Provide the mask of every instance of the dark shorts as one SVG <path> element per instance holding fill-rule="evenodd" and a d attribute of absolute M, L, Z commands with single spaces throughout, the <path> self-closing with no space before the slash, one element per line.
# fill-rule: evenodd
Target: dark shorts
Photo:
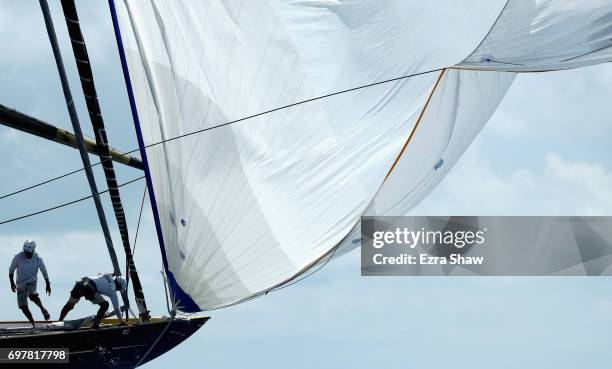
<path fill-rule="evenodd" d="M 97 290 L 95 284 L 88 278 L 84 278 L 76 282 L 73 288 L 70 293 L 71 297 L 78 301 L 82 297 L 90 301 L 94 301 Z"/>

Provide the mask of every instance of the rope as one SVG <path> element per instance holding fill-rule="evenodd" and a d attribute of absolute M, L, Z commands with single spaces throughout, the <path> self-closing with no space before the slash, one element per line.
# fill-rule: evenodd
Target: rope
<path fill-rule="evenodd" d="M 141 202 L 140 208 L 134 240 L 132 244 L 133 245 L 132 252 L 132 257 L 134 256 L 140 227 L 143 210 L 145 198 L 147 190 L 147 187 L 145 183 L 143 195 Z M 126 272 L 125 271 L 126 278 L 126 290 L 129 290 L 130 276 L 129 263 L 126 259 L 126 266 L 125 264 Z M 131 308 L 126 311 L 126 317 L 127 319 L 130 312 L 134 317 L 136 317 Z"/>
<path fill-rule="evenodd" d="M 270 292 L 270 291 L 275 292 L 300 282 L 308 278 L 323 269 L 329 262 L 334 256 L 336 252 L 340 247 L 339 243 L 333 250 L 330 255 L 328 259 L 324 262 L 316 269 L 307 274 L 306 274 L 292 282 L 288 283 L 282 285 L 267 291 L 266 294 Z"/>
<path fill-rule="evenodd" d="M 282 110 L 338 95 L 360 90 L 379 85 L 385 84 L 435 72 L 443 71 L 444 67 L 431 70 L 402 76 L 359 86 L 319 96 L 289 104 L 220 124 L 200 129 L 143 146 L 145 149 L 186 137 L 202 133 L 234 124 Z M 0 196 L 0 200 L 58 180 L 77 173 L 86 169 L 103 163 L 113 159 L 107 158 L 101 161 L 61 175 L 52 178 L 42 182 L 12 192 L 2 196 Z M 338 247 L 336 247 L 326 261 L 321 264 L 318 268 L 294 281 L 277 287 L 265 292 L 276 291 L 290 286 L 310 277 L 326 266 L 328 262 L 332 259 Z M 38 212 L 1 222 L 0 225 L 61 208 L 87 199 L 93 196 L 90 196 L 80 199 Z M 143 195 L 137 228 L 134 243 L 134 252 L 138 235 L 145 195 Z M 128 155 L 140 151 L 140 149 L 134 149 L 121 154 Z M 143 176 L 136 179 L 118 186 L 120 187 L 144 178 Z M 145 355 L 146 356 L 161 337 L 161 334 L 153 345 Z M 162 336 L 169 326 L 162 332 Z M 107 190 L 100 193 L 109 192 Z"/>
<path fill-rule="evenodd" d="M 334 256 L 336 252 L 341 246 L 342 241 L 333 248 L 328 251 L 329 257 L 316 268 L 308 273 L 309 269 L 306 270 L 294 276 L 286 281 L 281 283 L 276 286 L 241 300 L 235 302 L 225 306 L 222 308 L 227 308 L 237 306 L 247 302 L 258 298 L 263 296 L 267 296 L 271 292 L 275 292 L 298 283 L 308 278 L 323 269 L 329 262 Z M 320 261 L 323 261 L 322 257 Z M 216 308 L 211 310 L 217 310 Z M 314 264 L 315 266 L 318 264 Z"/>
<path fill-rule="evenodd" d="M 147 192 L 147 188 L 146 183 L 145 185 L 141 202 L 138 220 L 137 225 L 134 242 L 133 243 L 133 254 L 135 254 L 137 239 L 138 241 L 139 230 L 141 222 L 143 211 L 144 206 Z"/>
<path fill-rule="evenodd" d="M 10 219 L 5 220 L 0 222 L 0 226 L 6 224 L 27 218 L 38 215 L 65 207 L 71 205 L 84 201 L 93 197 L 93 194 L 88 196 L 84 197 L 55 206 L 38 211 L 17 217 Z M 118 185 L 118 187 L 122 187 L 138 181 L 145 178 L 142 176 L 133 179 L 124 183 Z M 97 193 L 100 195 L 109 192 L 108 189 Z"/>
<path fill-rule="evenodd" d="M 60 0 L 72 48 L 72 53 L 77 65 L 78 74 L 82 91 L 93 130 L 97 148 L 97 153 L 101 160 L 106 184 L 108 189 L 114 215 L 128 266 L 128 271 L 132 280 L 134 295 L 140 316 L 146 321 L 149 316 L 145 298 L 132 254 L 130 242 L 129 230 L 114 167 L 103 117 L 99 103 L 91 64 L 85 39 L 81 30 L 79 17 L 76 7 L 75 0 Z M 126 295 L 123 302 L 128 303 Z"/>
<path fill-rule="evenodd" d="M 0 196 L 0 200 L 4 199 L 29 190 L 58 180 L 79 172 L 85 170 L 85 168 L 81 168 L 76 170 L 75 170 L 42 182 L 23 188 L 7 194 Z M 91 165 L 91 167 L 101 164 L 101 162 L 97 162 L 97 163 Z"/>
<path fill-rule="evenodd" d="M 134 367 L 138 367 L 147 357 L 168 329 L 173 321 L 173 318 L 169 318 L 168 323 L 166 326 L 157 338 L 152 344 L 147 351 Z"/>
<path fill-rule="evenodd" d="M 146 184 L 145 184 L 142 198 L 140 208 L 134 240 L 132 244 L 133 246 L 132 250 L 132 254 L 134 257 L 136 248 L 142 216 L 145 200 L 147 191 L 147 187 Z M 130 279 L 129 272 L 129 264 L 126 260 L 126 286 L 130 287 L 129 286 Z"/>
<path fill-rule="evenodd" d="M 435 72 L 443 71 L 444 67 L 432 70 L 406 75 L 400 77 L 389 79 L 335 92 L 300 101 L 275 108 L 224 123 L 197 130 L 156 142 L 144 146 L 145 149 L 156 146 L 161 144 L 215 129 L 224 127 L 275 112 L 326 98 L 375 86 L 385 84 Z M 104 159 L 99 162 L 81 168 L 49 179 L 45 181 L 12 192 L 4 195 L 0 196 L 0 200 L 4 199 L 34 188 L 47 184 L 77 173 L 86 169 L 100 164 L 109 159 Z M 139 151 L 141 149 L 135 149 L 123 153 L 121 156 L 129 155 Z"/>

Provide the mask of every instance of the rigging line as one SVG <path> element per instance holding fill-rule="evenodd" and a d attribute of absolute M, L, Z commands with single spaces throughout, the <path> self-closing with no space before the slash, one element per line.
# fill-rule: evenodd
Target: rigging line
<path fill-rule="evenodd" d="M 168 318 L 168 323 L 156 339 L 151 345 L 142 357 L 134 367 L 135 368 L 139 366 L 143 363 L 143 362 L 149 355 L 156 346 L 160 340 L 165 334 L 174 320 L 174 319 L 175 318 L 172 317 Z"/>
<path fill-rule="evenodd" d="M 332 252 L 326 260 L 317 268 L 313 270 L 309 273 L 306 273 L 302 276 L 293 281 L 288 283 L 269 290 L 266 293 L 278 291 L 282 289 L 286 288 L 302 281 L 308 278 L 323 269 L 329 262 L 334 256 L 336 252 L 341 246 L 341 244 L 337 244 L 334 248 Z"/>
<path fill-rule="evenodd" d="M 397 157 L 394 161 L 385 177 L 385 181 L 391 174 L 402 157 L 404 153 L 407 148 L 420 124 L 423 117 L 428 108 L 429 105 L 444 75 L 446 70 L 444 68 L 439 75 L 419 115 L 415 124 Z"/>
<path fill-rule="evenodd" d="M 98 192 L 99 192 L 89 157 L 85 144 L 80 123 L 76 109 L 68 78 L 56 33 L 47 0 L 39 0 L 40 7 L 42 12 L 47 33 L 52 50 L 62 88 L 64 98 L 74 132 L 83 167 L 87 167 L 85 173 L 100 224 L 114 272 L 118 274 L 120 273 L 119 265 L 103 206 Z M 112 188 L 110 188 L 111 193 L 112 195 Z"/>
<path fill-rule="evenodd" d="M 508 65 L 519 66 L 525 66 L 525 64 L 516 63 L 508 62 L 492 59 L 491 58 L 487 60 L 487 61 L 495 63 Z"/>
<path fill-rule="evenodd" d="M 268 293 L 277 291 L 295 284 L 313 275 L 323 269 L 334 256 L 336 252 L 342 245 L 348 234 L 344 239 L 333 247 L 314 263 L 310 266 L 286 280 L 268 289 L 259 292 L 248 297 L 218 308 L 203 310 L 204 311 L 217 310 L 223 308 L 227 308 L 237 306 L 252 300 L 268 295 Z M 313 268 L 319 264 L 317 268 L 311 271 L 310 268 Z M 324 261 L 323 261 L 326 257 L 328 258 Z"/>
<path fill-rule="evenodd" d="M 327 263 L 333 256 L 336 252 L 352 234 L 352 230 L 359 224 L 360 220 L 357 220 L 352 228 L 336 245 L 331 248 L 323 255 L 312 262 L 290 277 L 267 289 L 262 290 L 253 294 L 254 295 L 249 296 L 224 306 L 212 309 L 206 309 L 202 311 L 215 310 L 239 305 L 243 303 L 266 295 L 271 291 L 276 290 L 285 285 L 293 282 L 297 279 L 301 280 L 307 277 L 301 277 L 310 270 L 321 263 L 326 257 L 330 256 L 324 264 L 312 273 L 307 276 L 309 276 L 315 273 L 327 264 Z"/>
<path fill-rule="evenodd" d="M 610 44 L 599 48 L 582 54 L 572 57 L 559 61 L 561 62 L 565 62 L 570 61 L 581 58 L 585 56 L 591 55 L 598 52 L 609 48 L 612 47 L 612 44 Z"/>
<path fill-rule="evenodd" d="M 446 69 L 442 69 L 440 74 L 437 79 L 430 93 L 417 121 L 406 142 L 395 161 L 391 167 L 385 179 L 389 176 L 400 159 L 413 136 L 436 90 L 446 71 Z M 327 259 L 319 267 L 308 273 L 296 279 L 272 288 L 265 292 L 265 295 L 271 291 L 277 291 L 295 284 L 313 275 L 323 269 L 334 256 L 337 250 L 342 246 L 342 241 L 335 246 Z"/>
<path fill-rule="evenodd" d="M 412 77 L 423 75 L 444 70 L 446 68 L 440 68 L 432 70 L 426 71 L 377 82 L 331 93 L 300 101 L 251 115 L 221 124 L 197 130 L 177 136 L 169 138 L 165 140 L 146 145 L 145 148 L 153 147 L 161 144 L 179 139 L 204 132 L 214 129 L 223 127 L 268 114 L 296 106 L 338 95 L 363 89 L 374 86 L 388 83 L 405 79 Z"/>
<path fill-rule="evenodd" d="M 311 264 L 301 272 L 296 274 L 292 277 L 266 290 L 264 290 L 247 298 L 235 302 L 226 306 L 227 307 L 241 304 L 250 300 L 267 294 L 271 291 L 279 290 L 299 282 L 302 280 L 307 278 L 321 270 L 333 257 L 339 247 L 350 234 L 350 232 L 342 240 L 314 263 Z M 442 68 L 431 91 L 428 96 L 415 124 L 410 133 L 405 143 L 389 170 L 384 180 L 385 182 L 403 155 L 407 147 L 411 141 L 436 91 L 446 72 L 446 68 Z M 313 268 L 321 262 L 323 263 L 316 269 L 309 273 L 310 268 Z M 326 256 L 330 256 L 324 261 L 323 261 Z"/>
<path fill-rule="evenodd" d="M 136 228 L 134 240 L 132 244 L 132 254 L 134 257 L 139 233 L 144 205 L 147 192 L 147 186 L 145 182 L 145 184 L 142 199 L 141 201 L 139 214 Z M 126 260 L 126 284 L 129 288 L 130 277 L 129 276 L 129 264 Z"/>
<path fill-rule="evenodd" d="M 2 225 L 34 216 L 38 215 L 71 205 L 84 201 L 93 197 L 93 194 L 88 196 L 84 197 L 68 202 L 48 208 L 21 216 L 6 220 L 0 222 L 0 225 Z M 122 187 L 138 181 L 144 178 L 144 176 L 138 177 L 118 185 L 118 187 Z M 97 193 L 100 195 L 109 192 L 109 189 Z"/>
<path fill-rule="evenodd" d="M 411 141 L 432 99 L 432 98 L 445 74 L 446 70 L 444 67 L 441 71 L 425 103 L 409 136 L 397 157 L 389 170 L 385 179 L 386 180 L 394 169 L 404 153 L 408 145 Z M 295 284 L 313 275 L 323 269 L 334 256 L 337 251 L 342 245 L 347 236 L 343 240 L 327 253 L 329 256 L 324 262 L 322 257 L 318 262 L 322 264 L 310 272 L 306 271 L 301 275 L 296 275 L 295 277 L 265 291 L 265 295 L 272 291 L 272 292 L 280 290 Z M 237 304 L 248 301 L 248 299 L 235 303 Z M 311 266 L 315 267 L 316 263 Z"/>
<path fill-rule="evenodd" d="M 197 134 L 220 128 L 251 119 L 296 106 L 323 99 L 376 86 L 432 73 L 442 71 L 446 68 L 438 68 L 430 70 L 406 75 L 394 78 L 346 89 L 300 101 L 268 110 L 234 120 L 204 128 L 173 137 L 152 143 L 144 146 L 145 149 L 156 146 L 161 144 Z M 104 159 L 99 162 L 81 168 L 68 173 L 63 174 L 45 181 L 13 192 L 2 196 L 0 196 L 0 200 L 23 192 L 52 182 L 100 164 L 110 159 Z M 140 148 L 128 151 L 118 156 L 125 156 L 140 151 Z"/>
<path fill-rule="evenodd" d="M 139 215 L 137 225 L 135 236 L 133 243 L 133 248 L 132 253 L 135 254 L 137 239 L 138 241 L 139 230 L 141 222 L 143 210 L 147 192 L 147 187 L 145 183 L 142 199 L 141 202 Z"/>
<path fill-rule="evenodd" d="M 105 181 L 109 192 L 114 216 L 118 229 L 126 260 L 130 264 L 128 269 L 131 278 L 134 295 L 140 316 L 143 321 L 148 321 L 150 317 L 146 304 L 145 298 L 131 250 L 129 229 L 123 204 L 121 198 L 121 193 L 117 187 L 117 182 L 115 169 L 111 153 L 102 112 L 98 99 L 91 62 L 89 56 L 85 38 L 82 32 L 78 12 L 76 8 L 75 0 L 60 0 L 72 48 L 72 54 L 77 63 L 78 75 L 80 79 L 81 90 L 84 96 L 91 124 L 95 134 L 98 155 L 106 162 L 102 165 Z M 127 291 L 123 291 L 122 296 L 124 302 L 127 306 L 129 302 Z M 120 273 L 119 265 L 116 270 Z"/>
<path fill-rule="evenodd" d="M 0 200 L 13 196 L 18 194 L 35 188 L 58 180 L 80 172 L 86 168 L 81 168 L 76 170 L 75 170 L 50 179 L 44 181 L 12 192 L 4 195 L 0 196 Z M 91 167 L 101 164 L 101 161 L 91 165 Z"/>
<path fill-rule="evenodd" d="M 164 284 L 164 292 L 166 303 L 166 305 L 169 315 L 173 316 L 172 315 L 172 311 L 170 307 L 170 303 L 168 295 L 169 295 L 168 290 L 168 284 L 166 276 L 164 271 L 164 267 L 162 264 L 162 270 L 160 270 Z"/>

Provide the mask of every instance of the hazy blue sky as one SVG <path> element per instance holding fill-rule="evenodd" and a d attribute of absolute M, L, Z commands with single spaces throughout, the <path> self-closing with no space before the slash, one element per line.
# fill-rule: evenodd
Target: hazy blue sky
<path fill-rule="evenodd" d="M 359 276 L 359 254 L 351 253 L 300 284 L 237 307 L 211 313 L 213 319 L 188 342 L 144 368 L 296 368 L 484 368 L 607 368 L 612 358 L 612 278 L 364 278 Z M 612 215 L 612 64 L 579 70 L 519 76 L 495 115 L 444 182 L 414 210 L 414 214 Z M 63 127 L 71 127 L 37 1 L 0 0 L 0 102 Z M 24 238 L 37 239 L 40 253 L 45 259 L 53 282 L 53 296 L 44 298 L 55 319 L 75 279 L 110 267 L 92 202 L 86 202 L 52 213 L 0 227 L 0 259 L 8 266 L 12 255 L 19 251 Z M 80 3 L 79 9 L 112 145 L 131 150 L 136 143 L 106 1 Z M 82 166 L 76 151 L 0 127 L 0 194 Z M 85 179 L 82 174 L 0 202 L 0 220 L 89 194 Z M 150 307 L 157 315 L 166 312 L 160 274 L 161 262 L 148 204 L 135 255 Z M 57 2 L 50 1 L 85 131 L 91 134 L 62 17 Z M 140 182 L 123 189 L 122 194 L 133 233 L 144 183 Z M 7 281 L 0 289 L 0 315 L 3 320 L 22 319 Z M 95 307 L 82 302 L 72 316 L 91 314 Z M 141 175 L 136 170 L 120 169 L 120 182 Z"/>

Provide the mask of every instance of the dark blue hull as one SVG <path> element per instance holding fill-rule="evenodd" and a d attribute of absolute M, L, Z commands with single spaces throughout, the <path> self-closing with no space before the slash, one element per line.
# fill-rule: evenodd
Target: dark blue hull
<path fill-rule="evenodd" d="M 208 321 L 209 317 L 197 317 L 188 319 L 177 318 L 172 320 L 164 318 L 154 320 L 150 322 L 126 327 L 112 326 L 103 327 L 99 329 L 82 329 L 71 331 L 49 331 L 45 332 L 0 334 L 0 348 L 69 348 L 69 364 L 16 364 L 0 363 L 0 368 L 35 368 L 104 369 L 108 368 L 121 369 L 131 369 L 157 358 L 181 343 L 194 333 Z"/>

